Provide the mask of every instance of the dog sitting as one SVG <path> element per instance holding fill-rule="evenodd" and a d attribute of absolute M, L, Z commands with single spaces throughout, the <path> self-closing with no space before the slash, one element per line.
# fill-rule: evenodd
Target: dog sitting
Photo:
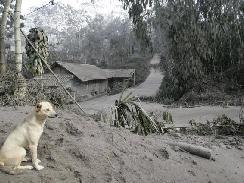
<path fill-rule="evenodd" d="M 45 168 L 38 163 L 42 162 L 37 158 L 37 149 L 39 140 L 43 132 L 44 127 L 47 117 L 53 118 L 58 116 L 54 109 L 51 103 L 43 101 L 37 104 L 35 109 L 30 115 L 26 117 L 24 121 L 17 126 L 8 136 L 0 150 L 0 166 L 2 170 L 5 167 L 11 167 L 12 174 L 17 168 L 22 170 L 27 169 L 33 169 L 33 167 L 38 170 Z M 31 153 L 32 162 L 33 166 L 29 165 L 21 166 L 21 162 L 26 160 L 26 150 L 28 147 Z"/>

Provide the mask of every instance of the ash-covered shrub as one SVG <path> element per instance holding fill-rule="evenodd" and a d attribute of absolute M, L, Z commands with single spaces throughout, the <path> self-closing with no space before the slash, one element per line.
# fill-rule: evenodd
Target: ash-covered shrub
<path fill-rule="evenodd" d="M 0 75 L 0 105 L 2 106 L 11 105 L 9 106 L 19 105 L 23 105 L 24 101 L 24 99 L 23 98 L 19 98 L 15 93 L 16 89 L 18 86 L 17 79 L 17 75 L 16 71 L 12 70 L 7 70 L 7 71 L 4 75 Z"/>
<path fill-rule="evenodd" d="M 207 123 L 199 123 L 192 120 L 189 122 L 191 126 L 191 127 L 189 130 L 189 132 L 194 134 L 201 135 L 240 135 L 241 133 L 241 128 L 240 124 L 239 124 L 225 115 L 223 113 L 223 115 L 218 117 L 212 121 L 207 121 Z"/>
<path fill-rule="evenodd" d="M 27 87 L 27 91 L 26 95 L 22 98 L 21 99 L 16 96 L 14 90 L 15 92 L 16 82 L 16 74 L 14 71 L 8 70 L 5 75 L 0 76 L 0 106 L 13 106 L 30 105 L 34 105 L 38 102 L 42 101 L 43 100 L 49 101 L 55 105 L 59 107 L 61 107 L 65 104 L 69 103 L 70 101 L 69 97 L 67 95 L 63 89 L 59 87 L 53 88 L 46 88 L 45 86 L 43 89 L 39 83 L 34 83 L 34 81 L 30 82 L 28 82 Z"/>
<path fill-rule="evenodd" d="M 42 89 L 41 87 L 35 84 L 29 84 L 28 87 L 28 92 L 26 98 L 28 99 L 26 100 L 27 104 L 34 104 L 34 105 L 38 102 L 44 100 L 49 101 L 53 104 L 59 107 L 63 107 L 63 105 L 68 103 L 69 102 L 69 98 L 63 89 L 60 87 L 50 88 L 52 87 L 46 88 L 46 87 Z"/>

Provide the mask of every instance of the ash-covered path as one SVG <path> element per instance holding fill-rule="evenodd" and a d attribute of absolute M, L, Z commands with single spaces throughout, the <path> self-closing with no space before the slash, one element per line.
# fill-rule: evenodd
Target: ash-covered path
<path fill-rule="evenodd" d="M 128 89 L 127 93 L 128 92 L 133 92 L 133 94 L 139 97 L 145 96 L 147 97 L 154 96 L 156 95 L 159 88 L 161 84 L 163 77 L 162 73 L 159 69 L 155 69 L 152 67 L 150 71 L 150 75 L 148 77 L 144 82 L 137 86 L 138 87 Z M 160 58 L 156 53 L 152 59 L 151 59 L 150 63 L 152 66 L 160 63 Z"/>

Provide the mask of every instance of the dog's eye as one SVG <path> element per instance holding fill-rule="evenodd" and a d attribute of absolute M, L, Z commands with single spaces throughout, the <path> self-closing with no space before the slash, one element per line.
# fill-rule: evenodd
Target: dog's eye
<path fill-rule="evenodd" d="M 50 111 L 50 109 L 46 109 L 46 111 Z"/>

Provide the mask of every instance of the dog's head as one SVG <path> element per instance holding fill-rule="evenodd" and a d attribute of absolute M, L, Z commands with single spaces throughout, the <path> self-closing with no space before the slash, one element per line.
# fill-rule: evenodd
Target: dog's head
<path fill-rule="evenodd" d="M 57 113 L 56 113 L 52 104 L 48 102 L 44 101 L 39 103 L 36 106 L 36 111 L 37 115 L 42 116 L 40 117 L 44 117 L 47 118 L 45 117 L 53 118 L 57 117 Z"/>

